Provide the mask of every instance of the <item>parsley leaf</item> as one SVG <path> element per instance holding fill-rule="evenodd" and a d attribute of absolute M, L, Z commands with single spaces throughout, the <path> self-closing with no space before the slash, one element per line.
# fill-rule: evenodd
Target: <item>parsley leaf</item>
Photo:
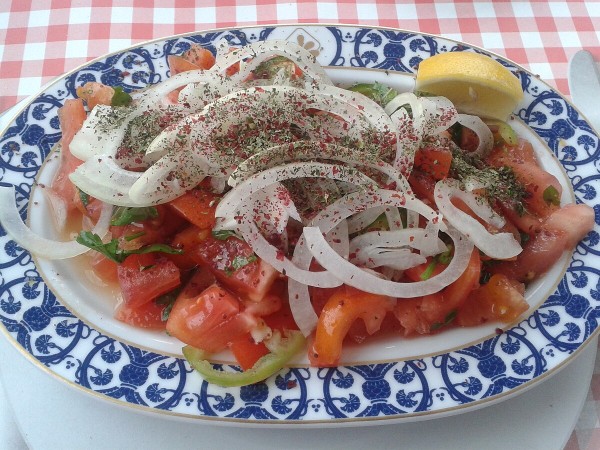
<path fill-rule="evenodd" d="M 236 271 L 240 269 L 249 264 L 250 264 L 258 259 L 256 255 L 253 254 L 247 257 L 237 256 L 233 259 L 232 264 L 232 268 Z"/>
<path fill-rule="evenodd" d="M 448 325 L 453 322 L 457 314 L 457 311 L 458 310 L 454 309 L 449 312 L 445 318 L 443 323 L 441 322 L 436 322 L 431 325 L 430 330 L 433 331 L 437 330 L 443 327 Z"/>
<path fill-rule="evenodd" d="M 230 237 L 235 236 L 235 232 L 228 230 L 213 230 L 212 233 L 212 237 L 218 240 L 226 240 Z"/>
<path fill-rule="evenodd" d="M 98 252 L 110 259 L 118 263 L 123 262 L 130 254 L 143 254 L 157 252 L 172 254 L 180 254 L 184 251 L 180 249 L 176 249 L 164 244 L 155 244 L 146 246 L 133 250 L 127 250 L 121 249 L 118 245 L 118 239 L 113 239 L 107 243 L 103 243 L 101 238 L 96 234 L 94 234 L 89 231 L 81 231 L 76 239 L 77 242 Z"/>
<path fill-rule="evenodd" d="M 113 96 L 111 100 L 111 106 L 126 106 L 130 104 L 133 98 L 119 86 L 113 87 L 114 91 Z"/>
<path fill-rule="evenodd" d="M 78 191 L 79 197 L 84 207 L 86 207 L 88 206 L 90 201 L 90 197 L 89 194 L 85 193 L 85 192 L 78 188 L 77 187 Z"/>
<path fill-rule="evenodd" d="M 168 319 L 171 311 L 182 289 L 181 287 L 180 287 L 158 297 L 154 300 L 156 304 L 160 306 L 164 306 L 164 307 L 161 313 L 161 320 L 165 323 Z"/>
<path fill-rule="evenodd" d="M 116 226 L 121 226 L 130 224 L 134 222 L 141 222 L 151 218 L 155 218 L 158 217 L 158 210 L 154 207 L 125 207 L 121 206 L 116 208 L 111 218 L 111 225 Z"/>
<path fill-rule="evenodd" d="M 550 185 L 544 190 L 543 194 L 543 198 L 546 203 L 549 204 L 557 206 L 560 205 L 560 195 L 558 191 L 554 186 Z"/>

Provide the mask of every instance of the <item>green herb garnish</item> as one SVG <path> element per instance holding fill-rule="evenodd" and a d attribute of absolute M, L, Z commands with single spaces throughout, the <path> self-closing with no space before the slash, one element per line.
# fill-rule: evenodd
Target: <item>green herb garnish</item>
<path fill-rule="evenodd" d="M 236 236 L 234 232 L 229 230 L 213 230 L 212 233 L 213 238 L 217 239 L 218 240 L 227 240 L 229 237 Z"/>
<path fill-rule="evenodd" d="M 165 306 L 161 313 L 161 320 L 165 323 L 168 319 L 171 311 L 182 289 L 181 287 L 180 287 L 158 297 L 154 300 L 156 304 L 160 306 Z"/>
<path fill-rule="evenodd" d="M 438 264 L 448 265 L 452 259 L 453 253 L 453 247 L 454 246 L 450 245 L 445 252 L 439 254 L 433 258 L 425 270 L 421 273 L 420 278 L 424 281 L 428 279 L 433 275 L 434 271 Z"/>
<path fill-rule="evenodd" d="M 235 272 L 236 271 L 257 260 L 258 259 L 256 255 L 253 254 L 247 257 L 237 256 L 233 259 L 231 265 Z"/>
<path fill-rule="evenodd" d="M 447 315 L 444 320 L 444 322 L 436 322 L 431 325 L 430 330 L 433 331 L 437 330 L 452 323 L 455 318 L 457 314 L 457 310 L 453 308 Z"/>
<path fill-rule="evenodd" d="M 559 206 L 560 204 L 560 195 L 558 191 L 554 186 L 550 185 L 544 190 L 543 194 L 543 198 L 546 203 L 550 205 Z"/>
<path fill-rule="evenodd" d="M 354 92 L 358 92 L 370 98 L 383 107 L 387 105 L 392 99 L 398 95 L 398 92 L 396 90 L 385 85 L 377 82 L 373 83 L 363 83 L 357 84 L 347 89 Z"/>
<path fill-rule="evenodd" d="M 179 254 L 183 253 L 183 250 L 174 248 L 164 244 L 155 244 L 142 247 L 138 249 L 130 250 L 121 249 L 118 244 L 119 243 L 118 239 L 113 239 L 107 243 L 103 243 L 101 237 L 89 231 L 81 231 L 76 239 L 77 242 L 102 254 L 108 258 L 118 263 L 122 263 L 126 258 L 132 254 L 142 254 L 160 252 L 170 254 Z"/>
<path fill-rule="evenodd" d="M 111 225 L 116 226 L 122 226 L 137 222 L 142 222 L 149 219 L 158 217 L 158 210 L 154 207 L 125 207 L 121 206 L 116 208 L 111 219 Z"/>
<path fill-rule="evenodd" d="M 432 276 L 435 269 L 438 263 L 438 261 L 434 257 L 425 270 L 421 273 L 420 277 L 422 281 L 428 280 Z"/>
<path fill-rule="evenodd" d="M 512 169 L 506 166 L 496 168 L 488 166 L 478 157 L 468 154 L 458 147 L 454 147 L 451 169 L 451 176 L 462 182 L 469 181 L 475 181 L 482 184 L 485 188 L 485 196 L 492 204 L 497 200 L 511 202 L 518 204 L 522 202 L 526 192 L 524 187 L 517 179 Z"/>
<path fill-rule="evenodd" d="M 130 104 L 133 98 L 119 86 L 113 87 L 114 91 L 113 96 L 111 100 L 111 106 L 126 106 Z"/>
<path fill-rule="evenodd" d="M 78 188 L 78 191 L 79 197 L 84 207 L 86 207 L 88 206 L 90 201 L 90 197 L 89 194 L 85 193 L 85 192 Z"/>

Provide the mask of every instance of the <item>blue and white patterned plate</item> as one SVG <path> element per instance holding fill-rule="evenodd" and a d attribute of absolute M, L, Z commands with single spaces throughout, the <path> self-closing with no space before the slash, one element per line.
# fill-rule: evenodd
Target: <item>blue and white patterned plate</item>
<path fill-rule="evenodd" d="M 218 420 L 223 423 L 308 424 L 368 423 L 377 420 L 409 420 L 424 416 L 436 417 L 480 407 L 521 392 L 566 365 L 597 332 L 600 312 L 600 207 L 597 190 L 600 168 L 598 135 L 567 100 L 527 71 L 495 55 L 491 55 L 519 76 L 526 98 L 517 108 L 513 125 L 532 142 L 545 167 L 573 188 L 565 190 L 564 200 L 588 203 L 596 212 L 596 228 L 540 282 L 528 289 L 529 313 L 518 322 L 496 333 L 496 324 L 480 328 L 451 330 L 434 337 L 415 339 L 393 339 L 348 351 L 342 367 L 324 369 L 310 368 L 301 361 L 265 382 L 241 388 L 221 388 L 204 382 L 181 357 L 180 344 L 166 336 L 131 329 L 112 320 L 112 301 L 76 263 L 37 261 L 0 231 L 0 315 L 3 333 L 31 361 L 76 387 L 118 403 L 171 415 Z M 0 137 L 0 185 L 16 185 L 19 210 L 35 230 L 51 235 L 47 209 L 36 185 L 50 180 L 54 165 L 48 156 L 60 137 L 57 110 L 66 99 L 75 97 L 75 88 L 90 80 L 137 90 L 167 77 L 166 55 L 181 53 L 195 42 L 213 50 L 217 40 L 226 39 L 236 46 L 267 39 L 289 39 L 304 45 L 340 81 L 376 79 L 409 89 L 418 62 L 434 54 L 452 51 L 486 51 L 447 39 L 400 30 L 343 26 L 295 25 L 221 30 L 175 37 L 147 43 L 98 59 L 54 81 L 23 108 Z"/>

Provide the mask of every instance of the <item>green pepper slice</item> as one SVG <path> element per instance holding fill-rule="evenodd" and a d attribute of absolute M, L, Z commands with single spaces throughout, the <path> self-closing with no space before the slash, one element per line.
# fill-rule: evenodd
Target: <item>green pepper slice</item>
<path fill-rule="evenodd" d="M 262 381 L 281 370 L 291 358 L 301 350 L 305 345 L 305 339 L 301 332 L 297 331 L 289 331 L 286 337 L 283 337 L 272 350 L 272 351 L 258 360 L 252 368 L 242 372 L 227 372 L 216 370 L 206 358 L 210 355 L 206 351 L 190 346 L 183 347 L 183 354 L 192 367 L 207 381 L 223 387 L 233 387 L 249 385 Z"/>
<path fill-rule="evenodd" d="M 504 142 L 510 146 L 514 146 L 518 144 L 518 137 L 516 133 L 512 127 L 507 123 L 503 121 L 497 120 L 486 120 L 485 123 L 489 126 L 494 126 L 498 129 L 497 133 Z"/>

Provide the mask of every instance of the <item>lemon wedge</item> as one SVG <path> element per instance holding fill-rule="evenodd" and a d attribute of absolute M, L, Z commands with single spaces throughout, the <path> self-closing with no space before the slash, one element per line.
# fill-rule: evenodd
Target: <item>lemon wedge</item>
<path fill-rule="evenodd" d="M 506 121 L 517 105 L 523 98 L 523 92 L 518 78 L 513 75 L 509 70 L 498 62 L 485 55 L 469 52 L 450 52 L 436 55 L 420 62 L 416 80 L 416 90 L 422 92 L 446 97 L 452 101 L 457 109 L 461 112 L 487 118 Z"/>

